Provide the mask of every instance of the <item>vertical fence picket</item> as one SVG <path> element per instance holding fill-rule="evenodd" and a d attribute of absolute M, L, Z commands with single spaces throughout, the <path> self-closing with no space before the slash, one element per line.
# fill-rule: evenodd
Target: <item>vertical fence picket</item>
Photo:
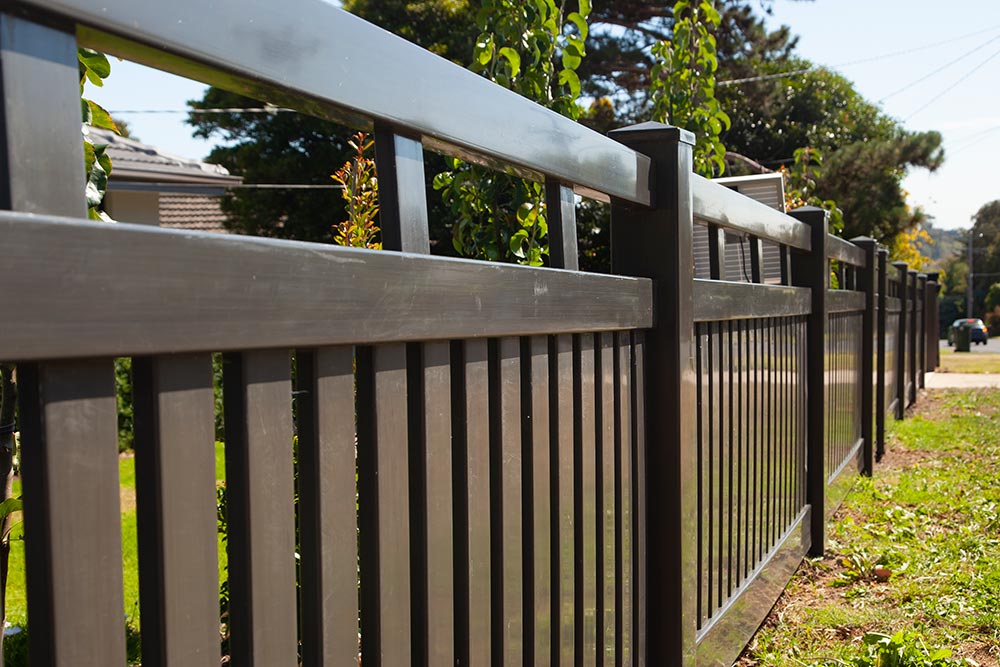
<path fill-rule="evenodd" d="M 21 428 L 27 610 L 33 622 L 29 648 L 33 665 L 123 664 L 125 660 L 123 589 L 115 385 L 112 359 L 18 364 L 18 397 Z"/>
<path fill-rule="evenodd" d="M 518 339 L 509 337 L 490 341 L 490 415 L 490 462 L 492 534 L 493 626 L 492 636 L 493 660 L 495 665 L 521 665 L 524 648 L 522 526 L 522 466 L 520 360 L 520 344 Z"/>
<path fill-rule="evenodd" d="M 578 665 L 596 665 L 598 652 L 597 567 L 597 485 L 596 454 L 595 357 L 593 336 L 584 334 L 576 338 L 574 381 L 576 420 L 575 466 L 577 470 L 576 497 L 576 549 L 578 553 L 576 578 L 577 622 L 576 650 Z"/>
<path fill-rule="evenodd" d="M 608 667 L 612 667 L 616 661 L 617 594 L 615 549 L 617 540 L 615 455 L 614 374 L 614 356 L 613 333 L 602 333 L 595 341 L 595 348 L 597 352 L 596 377 L 599 399 L 599 441 L 597 447 L 599 466 L 598 530 L 600 531 L 599 578 L 600 643 L 603 660 L 598 663 Z"/>
<path fill-rule="evenodd" d="M 364 566 L 360 572 L 362 659 L 366 665 L 390 665 L 407 664 L 411 661 L 411 624 L 409 451 L 410 447 L 407 419 L 400 417 L 407 414 L 408 394 L 406 345 L 395 343 L 357 349 L 358 478 L 359 490 L 360 556 Z"/>
<path fill-rule="evenodd" d="M 490 664 L 492 652 L 491 618 L 492 596 L 491 573 L 492 569 L 490 501 L 491 491 L 489 444 L 489 421 L 490 417 L 488 343 L 480 339 L 455 343 L 453 347 L 453 388 L 455 451 L 453 464 L 455 473 L 456 594 L 456 661 L 462 665 Z"/>
<path fill-rule="evenodd" d="M 616 641 L 617 666 L 631 667 L 633 660 L 632 604 L 634 589 L 632 559 L 635 542 L 632 527 L 634 507 L 632 501 L 633 488 L 635 481 L 632 468 L 633 463 L 631 421 L 632 357 L 627 333 L 616 333 L 614 343 L 615 359 L 614 368 L 615 386 L 614 395 L 616 440 L 615 445 L 616 546 Z"/>
<path fill-rule="evenodd" d="M 218 630 L 219 619 L 217 534 L 212 361 L 209 354 L 182 355 L 134 358 L 132 362 L 135 441 L 136 501 L 143 663 L 154 666 L 217 665 L 220 657 Z"/>
<path fill-rule="evenodd" d="M 553 544 L 553 585 L 558 594 L 553 595 L 553 614 L 556 636 L 553 642 L 555 658 L 552 664 L 567 667 L 575 664 L 575 629 L 576 625 L 575 570 L 576 554 L 575 531 L 577 518 L 575 505 L 574 386 L 573 340 L 568 334 L 552 337 L 550 348 L 550 400 L 551 404 L 554 483 L 552 490 L 557 512 Z"/>
<path fill-rule="evenodd" d="M 522 376 L 529 406 L 528 430 L 525 441 L 525 470 L 531 473 L 525 477 L 525 516 L 530 528 L 531 543 L 530 547 L 531 557 L 524 568 L 532 573 L 527 599 L 530 603 L 525 606 L 525 631 L 531 634 L 531 660 L 535 665 L 551 665 L 553 626 L 559 615 L 552 616 L 552 524 L 554 516 L 552 510 L 552 456 L 550 403 L 549 342 L 547 337 L 537 336 L 525 340 Z"/>
<path fill-rule="evenodd" d="M 296 351 L 296 367 L 299 487 L 299 524 L 301 547 L 301 583 L 300 590 L 302 653 L 303 665 L 310 666 L 357 665 L 359 620 L 358 601 L 358 556 L 356 535 L 358 528 L 356 506 L 355 392 L 354 349 L 347 346 Z"/>
<path fill-rule="evenodd" d="M 631 333 L 631 390 L 631 405 L 633 454 L 632 477 L 634 481 L 632 496 L 633 517 L 631 525 L 634 538 L 632 563 L 633 577 L 633 589 L 632 635 L 635 659 L 633 664 L 639 667 L 649 667 L 648 652 L 648 542 L 646 529 L 648 512 L 648 473 L 646 449 L 647 437 L 645 416 L 646 408 L 646 369 L 645 338 L 642 331 Z"/>
<path fill-rule="evenodd" d="M 426 641 L 427 665 L 449 667 L 455 665 L 454 606 L 454 561 L 453 480 L 451 386 L 450 350 L 447 342 L 430 342 L 422 345 L 422 353 L 419 365 L 422 405 L 418 406 L 423 413 L 422 456 L 418 466 L 423 482 L 419 500 L 425 513 L 423 549 L 424 580 L 423 591 L 426 596 L 426 609 L 415 610 L 426 617 Z"/>
<path fill-rule="evenodd" d="M 226 473 L 231 645 L 233 663 L 249 665 L 295 665 L 297 660 L 296 636 L 295 539 L 290 358 L 288 352 L 268 350 L 225 354 L 224 359 L 224 402 L 226 437 Z"/>

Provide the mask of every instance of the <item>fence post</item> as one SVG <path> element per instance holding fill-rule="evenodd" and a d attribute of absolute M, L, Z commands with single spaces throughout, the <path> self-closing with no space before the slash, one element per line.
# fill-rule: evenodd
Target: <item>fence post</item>
<path fill-rule="evenodd" d="M 926 371 L 934 372 L 939 364 L 940 340 L 939 305 L 938 296 L 940 288 L 938 281 L 939 273 L 933 272 L 927 274 L 927 290 L 925 306 L 925 318 L 926 326 L 927 364 Z"/>
<path fill-rule="evenodd" d="M 861 390 L 863 450 L 862 454 L 863 462 L 862 474 L 869 476 L 873 474 L 874 457 L 873 437 L 874 433 L 873 420 L 875 412 L 874 396 L 874 374 L 876 299 L 876 262 L 877 244 L 873 239 L 866 237 L 857 237 L 850 240 L 865 251 L 866 265 L 858 271 L 859 286 L 865 292 L 865 310 L 863 315 L 861 372 L 862 384 Z"/>
<path fill-rule="evenodd" d="M 884 249 L 878 249 L 877 256 L 878 267 L 877 306 L 877 351 L 876 422 L 875 459 L 880 461 L 884 453 L 885 431 L 886 390 L 887 316 L 887 294 L 888 288 L 887 261 L 888 251 Z"/>
<path fill-rule="evenodd" d="M 918 370 L 915 380 L 915 388 L 923 389 L 925 385 L 925 375 L 928 360 L 927 353 L 927 343 L 928 335 L 927 318 L 929 307 L 927 296 L 927 276 L 923 273 L 916 275 L 917 283 L 917 293 L 916 297 L 921 305 L 920 314 L 920 320 L 917 324 L 916 331 L 918 335 L 917 346 L 917 358 Z"/>
<path fill-rule="evenodd" d="M 918 349 L 918 328 L 917 307 L 919 295 L 917 270 L 909 269 L 907 273 L 907 295 L 910 300 L 909 308 L 907 312 L 909 319 L 907 333 L 909 340 L 910 355 L 907 361 L 909 370 L 909 384 L 907 385 L 906 406 L 913 404 L 916 400 L 919 350 Z"/>
<path fill-rule="evenodd" d="M 906 376 L 907 360 L 906 347 L 907 335 L 908 297 L 907 264 L 903 262 L 892 262 L 896 269 L 899 288 L 899 297 L 901 306 L 899 316 L 899 325 L 897 333 L 896 368 L 896 387 L 895 387 L 897 402 L 894 418 L 900 421 L 904 417 L 906 394 Z"/>
<path fill-rule="evenodd" d="M 123 629 L 124 607 L 122 592 L 121 539 L 114 372 L 111 358 L 18 363 L 18 407 L 21 438 L 27 607 L 33 626 L 28 641 L 32 665 L 123 664 L 126 653 Z M 0 15 L 0 209 L 24 212 L 86 218 L 76 37 L 73 33 L 6 13 Z"/>
<path fill-rule="evenodd" d="M 794 253 L 792 271 L 793 285 L 811 288 L 811 312 L 807 319 L 807 421 L 806 441 L 807 453 L 807 500 L 811 507 L 810 532 L 811 538 L 810 555 L 822 555 L 825 548 L 825 516 L 824 499 L 826 483 L 825 452 L 826 424 L 825 420 L 826 398 L 825 378 L 827 314 L 827 292 L 830 275 L 827 253 L 828 215 L 826 211 L 812 207 L 802 207 L 789 214 L 811 227 L 811 250 L 807 253 Z"/>
<path fill-rule="evenodd" d="M 613 273 L 654 279 L 654 327 L 646 333 L 645 411 L 646 447 L 646 475 L 645 524 L 639 528 L 646 545 L 645 560 L 650 566 L 636 588 L 641 618 L 637 620 L 639 665 L 693 665 L 695 648 L 696 614 L 695 608 L 697 524 L 696 396 L 693 350 L 693 306 L 692 195 L 691 190 L 693 134 L 682 129 L 651 122 L 612 131 L 609 136 L 653 159 L 650 184 L 652 205 L 646 209 L 613 200 L 611 234 Z"/>

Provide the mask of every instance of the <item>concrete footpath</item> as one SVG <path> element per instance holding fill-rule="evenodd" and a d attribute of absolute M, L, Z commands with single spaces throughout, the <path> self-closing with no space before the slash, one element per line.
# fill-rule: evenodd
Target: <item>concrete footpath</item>
<path fill-rule="evenodd" d="M 956 388 L 960 389 L 971 388 L 1000 388 L 1000 374 L 992 373 L 970 373 L 935 372 L 925 374 L 925 389 L 941 389 Z"/>

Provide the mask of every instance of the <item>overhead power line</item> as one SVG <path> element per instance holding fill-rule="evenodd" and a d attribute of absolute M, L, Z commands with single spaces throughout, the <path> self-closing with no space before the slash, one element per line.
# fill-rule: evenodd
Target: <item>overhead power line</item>
<path fill-rule="evenodd" d="M 239 107 L 227 108 L 207 108 L 199 109 L 195 108 L 179 109 L 129 109 L 113 110 L 109 112 L 111 115 L 136 114 L 174 114 L 179 113 L 202 114 L 245 113 L 275 114 L 281 112 L 293 112 L 298 113 L 296 110 L 288 108 L 266 106 L 268 107 L 250 108 L 243 108 Z"/>
<path fill-rule="evenodd" d="M 1000 130 L 1000 125 L 995 125 L 970 137 L 966 137 L 961 141 L 957 147 L 948 152 L 948 156 L 951 157 L 972 147 L 978 144 L 986 137 Z"/>
<path fill-rule="evenodd" d="M 998 30 L 1000 25 L 994 26 L 944 40 L 907 49 L 849 61 L 831 66 L 835 68 L 840 68 L 880 61 L 900 56 L 931 49 L 960 41 L 981 34 Z M 716 86 L 723 86 L 795 76 L 824 68 L 826 66 L 813 66 L 806 68 L 801 68 L 789 71 L 717 82 Z M 990 40 L 1000 38 L 1000 35 Z"/>
<path fill-rule="evenodd" d="M 952 84 L 940 92 L 907 116 L 904 120 L 907 121 L 917 114 L 925 109 L 966 80 L 977 71 L 994 59 L 998 55 L 1000 55 L 1000 50 L 997 50 L 973 68 L 967 72 Z"/>
<path fill-rule="evenodd" d="M 878 100 L 880 103 L 922 82 L 949 67 L 961 61 L 992 43 L 1000 39 L 1000 36 L 996 36 L 966 52 L 945 64 L 913 81 L 890 93 Z"/>

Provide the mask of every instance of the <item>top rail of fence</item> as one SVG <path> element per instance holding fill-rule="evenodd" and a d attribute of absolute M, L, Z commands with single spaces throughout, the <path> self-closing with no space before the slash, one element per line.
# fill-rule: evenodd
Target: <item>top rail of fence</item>
<path fill-rule="evenodd" d="M 857 267 L 866 267 L 867 263 L 866 257 L 863 249 L 844 239 L 836 236 L 830 235 L 827 241 L 827 251 L 828 257 Z"/>
<path fill-rule="evenodd" d="M 321 0 L 244 0 L 145 2 L 118 0 L 14 0 L 12 6 L 74 24 L 79 43 L 126 59 L 363 129 L 381 121 L 421 139 L 426 147 L 470 160 L 514 169 L 518 174 L 538 180 L 556 180 L 593 196 L 605 195 L 648 206 L 650 158 Z"/>
<path fill-rule="evenodd" d="M 731 189 L 694 174 L 691 180 L 694 216 L 710 223 L 735 231 L 748 233 L 756 237 L 802 250 L 810 250 L 811 246 L 809 228 L 804 224 L 768 206 L 743 195 Z"/>

